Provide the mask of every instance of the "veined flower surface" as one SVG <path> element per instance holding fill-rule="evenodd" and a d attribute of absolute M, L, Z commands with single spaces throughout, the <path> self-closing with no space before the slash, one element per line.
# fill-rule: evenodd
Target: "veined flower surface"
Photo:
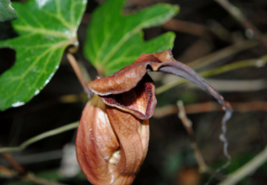
<path fill-rule="evenodd" d="M 146 71 L 157 71 L 169 73 L 185 78 L 194 83 L 213 96 L 224 108 L 227 112 L 223 120 L 224 124 L 230 118 L 232 110 L 229 103 L 201 77 L 197 73 L 187 66 L 175 60 L 172 55 L 170 50 L 152 54 L 142 54 L 134 63 L 107 77 L 103 78 L 97 77 L 95 80 L 88 83 L 89 87 L 95 95 L 88 102 L 84 109 L 77 133 L 76 145 L 77 157 L 82 170 L 88 179 L 93 184 L 108 184 L 123 185 L 132 183 L 147 153 L 149 137 L 149 129 L 148 120 L 153 114 L 157 101 L 155 97 L 155 90 L 154 83 Z"/>

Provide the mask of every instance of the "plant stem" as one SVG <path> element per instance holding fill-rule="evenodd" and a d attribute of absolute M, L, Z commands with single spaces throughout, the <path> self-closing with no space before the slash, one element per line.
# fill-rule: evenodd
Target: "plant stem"
<path fill-rule="evenodd" d="M 24 149 L 28 146 L 32 144 L 45 138 L 49 137 L 65 132 L 69 130 L 74 129 L 78 127 L 79 121 L 72 123 L 55 129 L 45 132 L 27 140 L 20 145 L 16 147 L 10 147 L 0 148 L 0 153 L 6 152 L 19 151 L 23 150 Z"/>
<path fill-rule="evenodd" d="M 11 170 L 5 167 L 0 165 L 0 178 L 2 176 L 9 177 L 9 178 L 13 176 L 14 172 Z"/>
<path fill-rule="evenodd" d="M 88 95 L 89 99 L 93 96 L 93 92 L 90 89 L 87 83 L 87 82 L 84 77 L 79 65 L 78 64 L 74 56 L 70 53 L 66 53 L 66 56 L 72 67 L 75 73 L 79 80 L 79 81 L 83 88 L 86 94 Z"/>
<path fill-rule="evenodd" d="M 44 185 L 63 185 L 65 184 L 55 182 L 47 181 L 48 180 L 41 179 L 37 177 L 33 174 L 32 173 L 28 173 L 28 175 L 23 178 L 30 181 L 31 181 L 37 184 Z"/>
<path fill-rule="evenodd" d="M 214 69 L 207 71 L 205 71 L 198 74 L 203 77 L 208 77 L 213 75 L 220 74 L 225 72 L 229 72 L 229 71 L 246 67 L 263 67 L 267 62 L 267 55 L 263 56 L 259 59 L 253 59 L 241 61 L 233 63 Z M 176 86 L 187 82 L 187 81 L 183 79 L 181 79 L 165 84 L 157 88 L 156 89 L 155 93 L 158 94 L 162 93 Z"/>
<path fill-rule="evenodd" d="M 212 63 L 228 57 L 245 50 L 250 49 L 258 45 L 259 44 L 257 41 L 249 40 L 251 41 L 246 41 L 236 44 L 230 46 L 222 49 L 200 58 L 186 64 L 195 70 L 197 70 L 202 67 Z"/>
<path fill-rule="evenodd" d="M 219 183 L 219 185 L 233 185 L 237 183 L 243 178 L 247 176 L 253 172 L 257 169 L 267 161 L 267 147 L 265 147 L 265 149 L 256 156 L 250 161 L 247 163 L 242 167 L 237 170 L 228 176 L 223 182 Z"/>
<path fill-rule="evenodd" d="M 192 122 L 187 118 L 184 106 L 182 101 L 178 101 L 177 104 L 179 111 L 178 116 L 182 122 L 188 134 L 190 139 L 191 147 L 193 148 L 195 156 L 199 166 L 199 170 L 201 173 L 209 171 L 208 170 L 208 168 L 200 151 L 197 145 L 195 137 L 194 132 L 192 129 Z"/>
<path fill-rule="evenodd" d="M 200 76 L 207 77 L 223 73 L 234 70 L 247 67 L 263 67 L 267 62 L 267 55 L 265 55 L 258 59 L 243 60 L 243 61 L 236 62 L 226 65 L 222 66 L 218 68 L 207 71 L 205 71 L 198 74 L 202 75 Z"/>
<path fill-rule="evenodd" d="M 161 26 L 164 28 L 170 30 L 176 31 L 193 35 L 207 39 L 210 39 L 213 34 L 211 30 L 209 28 L 199 24 L 183 21 L 175 19 L 171 19 L 163 25 Z"/>
<path fill-rule="evenodd" d="M 206 102 L 204 103 L 200 103 L 188 105 L 184 106 L 184 107 L 186 114 L 193 114 L 207 112 L 219 111 L 223 111 L 222 106 L 215 102 Z M 239 112 L 246 113 L 244 112 L 259 111 L 267 111 L 267 102 L 255 101 L 253 102 L 247 102 L 243 103 L 233 102 L 229 102 L 231 105 L 234 111 Z M 177 113 L 178 109 L 177 106 L 173 105 L 168 105 L 158 108 L 156 108 L 154 113 L 153 116 L 155 118 L 161 118 L 168 115 Z"/>
<path fill-rule="evenodd" d="M 2 155 L 18 172 L 20 175 L 25 175 L 26 173 L 26 172 L 23 167 L 14 160 L 8 153 L 4 152 L 3 151 Z"/>
<path fill-rule="evenodd" d="M 20 178 L 25 180 L 30 181 L 36 184 L 43 185 L 63 185 L 63 184 L 55 182 L 49 181 L 47 181 L 43 179 L 41 179 L 37 177 L 33 174 L 32 173 L 28 173 L 24 175 L 23 176 L 18 174 L 14 171 L 3 166 L 0 166 L 0 176 L 2 176 L 10 178 Z"/>

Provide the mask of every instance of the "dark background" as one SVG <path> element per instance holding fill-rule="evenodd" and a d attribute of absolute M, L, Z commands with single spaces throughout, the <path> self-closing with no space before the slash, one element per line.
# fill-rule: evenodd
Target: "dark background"
<path fill-rule="evenodd" d="M 183 21 L 182 23 L 196 23 L 190 28 L 182 26 L 170 29 L 167 25 L 144 30 L 146 41 L 168 31 L 175 31 L 176 37 L 173 52 L 175 58 L 180 61 L 186 63 L 235 44 L 251 39 L 246 34 L 246 30 L 218 4 L 211 0 L 181 0 L 177 1 L 171 0 L 129 0 L 125 8 L 125 13 L 131 13 L 160 2 L 180 5 L 180 13 L 172 19 Z M 24 106 L 16 108 L 11 108 L 0 113 L 0 146 L 16 146 L 28 139 L 44 132 L 79 120 L 86 101 L 82 88 L 70 65 L 64 56 L 58 70 L 50 82 L 40 93 Z M 153 184 L 157 185 L 172 184 L 191 185 L 204 184 L 211 175 L 207 173 L 202 174 L 198 172 L 198 166 L 191 148 L 188 135 L 176 113 L 157 118 L 153 116 L 150 121 L 150 128 L 151 134 L 147 157 L 134 183 L 140 185 Z M 263 106 L 262 110 L 254 110 L 253 107 L 248 107 L 252 111 L 244 112 L 236 110 L 228 124 L 229 151 L 233 158 L 232 164 L 210 183 L 215 185 L 228 174 L 240 168 L 265 148 L 267 139 L 267 116 Z M 227 101 L 243 103 L 245 108 L 247 102 L 256 101 L 264 103 L 267 99 L 266 82 L 266 66 L 258 68 L 252 66 L 209 77 L 214 80 L 227 80 L 226 85 L 220 87 L 221 93 Z M 11 153 L 14 159 L 26 169 L 37 174 L 44 171 L 56 174 L 60 166 L 63 153 L 63 146 L 69 143 L 74 143 L 76 130 L 72 130 L 42 140 L 30 146 L 23 151 Z M 192 121 L 197 143 L 207 164 L 211 169 L 215 170 L 226 162 L 226 158 L 223 154 L 223 146 L 219 139 L 221 128 L 222 111 L 201 112 L 193 114 L 188 114 L 188 118 Z M 176 105 L 177 100 L 182 100 L 186 105 L 216 100 L 200 89 L 188 84 L 175 87 L 157 96 L 158 100 L 158 107 L 163 107 L 167 105 Z M 263 33 L 267 33 L 267 0 L 232 0 L 233 4 L 240 8 L 250 21 Z M 96 71 L 83 56 L 82 51 L 87 26 L 90 25 L 90 15 L 100 2 L 89 0 L 86 12 L 78 31 L 78 36 L 80 44 L 80 48 L 76 56 L 86 67 L 92 79 L 97 75 Z M 260 44 L 251 49 L 240 52 L 215 62 L 200 70 L 203 71 L 245 59 L 258 58 L 266 54 L 267 48 Z M 227 82 L 235 80 L 237 88 L 240 80 L 262 80 L 264 84 L 260 90 L 228 91 Z M 267 184 L 267 165 L 263 165 L 238 183 L 244 185 L 253 184 Z M 13 65 L 15 58 L 15 51 L 8 49 L 0 49 L 0 75 Z M 0 24 L 0 40 L 17 36 L 8 22 Z M 87 180 L 80 176 L 61 180 L 60 182 L 68 184 L 88 184 Z M 152 75 L 157 87 L 174 78 L 167 75 Z M 15 183 L 16 179 L 0 178 L 0 184 Z M 4 159 L 0 155 L 0 165 L 12 168 Z M 198 31 L 199 25 L 204 28 L 205 32 Z M 223 37 L 217 36 L 223 33 Z"/>

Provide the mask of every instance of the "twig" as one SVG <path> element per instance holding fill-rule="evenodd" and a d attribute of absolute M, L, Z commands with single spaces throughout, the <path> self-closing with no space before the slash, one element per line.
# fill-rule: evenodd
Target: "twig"
<path fill-rule="evenodd" d="M 87 82 L 84 77 L 79 65 L 78 64 L 74 56 L 70 53 L 66 53 L 66 56 L 72 67 L 82 86 L 87 95 L 88 95 L 89 99 L 93 96 L 93 92 L 90 89 L 87 83 Z"/>
<path fill-rule="evenodd" d="M 197 24 L 188 22 L 175 19 L 171 19 L 163 25 L 161 26 L 164 28 L 170 30 L 186 33 L 200 37 L 207 39 L 210 39 L 212 34 L 213 34 L 211 30 L 208 28 L 204 26 Z"/>
<path fill-rule="evenodd" d="M 191 114 L 207 112 L 218 111 L 223 111 L 221 107 L 218 103 L 214 102 L 205 102 L 203 103 L 198 103 L 190 105 L 185 105 L 185 110 L 187 114 Z M 252 102 L 246 102 L 242 103 L 238 102 L 230 102 L 230 103 L 235 111 L 240 112 L 261 111 L 267 111 L 267 102 L 259 101 L 256 101 Z M 155 118 L 159 118 L 173 114 L 177 113 L 178 109 L 177 106 L 171 105 L 167 105 L 165 106 L 156 108 L 154 113 L 153 116 Z M 60 103 L 71 103 L 82 102 L 84 101 L 81 96 L 82 95 L 66 95 L 59 97 Z M 31 110 L 35 111 L 35 108 Z"/>
<path fill-rule="evenodd" d="M 87 71 L 86 67 L 85 67 L 84 63 L 78 60 L 77 62 L 81 71 L 82 74 L 84 78 L 85 82 L 87 82 L 91 81 L 91 79 L 88 72 Z"/>
<path fill-rule="evenodd" d="M 186 62 L 185 63 L 204 56 L 211 52 L 213 48 L 213 44 L 209 41 L 202 39 L 196 40 L 193 44 L 186 48 L 186 49 L 183 53 L 178 59 L 180 61 Z"/>
<path fill-rule="evenodd" d="M 32 173 L 28 173 L 28 175 L 24 177 L 24 179 L 34 182 L 37 184 L 44 185 L 63 185 L 65 184 L 55 182 L 49 181 L 42 179 L 41 179 L 37 177 L 33 174 Z"/>
<path fill-rule="evenodd" d="M 240 61 L 236 62 L 226 65 L 223 66 L 218 68 L 207 71 L 201 72 L 200 75 L 204 77 L 206 77 L 214 75 L 219 74 L 233 70 L 234 70 L 246 67 L 257 67 L 259 68 L 264 66 L 267 62 L 267 55 L 265 55 L 261 57 L 256 59 L 252 59 Z"/>
<path fill-rule="evenodd" d="M 192 122 L 187 118 L 183 104 L 183 102 L 178 100 L 177 105 L 179 109 L 178 117 L 180 118 L 188 134 L 190 139 L 191 147 L 193 148 L 195 156 L 199 166 L 199 171 L 203 173 L 208 171 L 208 168 L 197 145 L 194 133 L 192 129 Z"/>
<path fill-rule="evenodd" d="M 250 161 L 247 163 L 242 167 L 237 170 L 228 176 L 223 182 L 219 183 L 219 185 L 233 185 L 237 183 L 243 178 L 247 176 L 253 172 L 257 169 L 267 161 L 267 146 L 265 149 L 256 156 Z"/>
<path fill-rule="evenodd" d="M 218 103 L 214 102 L 204 102 L 206 103 L 201 103 L 189 105 L 184 106 L 186 114 L 193 114 L 207 112 L 219 111 L 223 111 L 221 107 Z M 267 102 L 256 101 L 254 102 L 248 102 L 244 103 L 230 102 L 231 105 L 235 112 L 242 112 L 261 111 L 267 111 Z M 158 118 L 160 118 L 168 115 L 177 113 L 178 109 L 177 106 L 172 105 L 168 105 L 160 108 L 156 108 L 154 113 L 153 116 L 153 117 Z"/>
<path fill-rule="evenodd" d="M 20 145 L 16 147 L 10 147 L 0 148 L 0 153 L 7 152 L 16 151 L 20 151 L 24 149 L 28 146 L 32 144 L 45 138 L 53 136 L 64 132 L 69 130 L 74 129 L 78 127 L 78 122 L 76 122 L 69 124 L 49 131 L 48 131 L 34 137 L 27 140 Z"/>
<path fill-rule="evenodd" d="M 245 60 L 243 61 L 235 62 L 231 64 L 225 65 L 221 67 L 207 71 L 205 71 L 198 74 L 203 77 L 208 77 L 213 75 L 220 74 L 225 72 L 229 72 L 229 71 L 246 67 L 263 67 L 267 62 L 267 55 L 265 55 L 260 58 L 256 59 Z M 176 86 L 187 82 L 187 81 L 183 79 L 181 79 L 165 84 L 157 88 L 156 89 L 155 93 L 158 94 L 159 94 Z"/>
<path fill-rule="evenodd" d="M 13 155 L 13 159 L 14 157 L 18 163 L 22 165 L 26 165 L 34 163 L 38 163 L 47 161 L 52 160 L 61 159 L 63 154 L 62 149 L 57 149 L 59 150 L 56 150 L 45 152 L 31 154 L 21 155 L 22 154 L 17 155 Z M 3 160 L 4 159 L 0 160 L 0 164 L 2 163 L 3 165 Z"/>
<path fill-rule="evenodd" d="M 12 177 L 14 173 L 13 171 L 5 167 L 0 165 L 0 177 L 2 175 L 3 176 L 4 175 L 6 177 Z"/>
<path fill-rule="evenodd" d="M 267 84 L 265 79 L 247 80 L 235 80 L 231 79 L 227 80 L 215 79 L 207 79 L 207 82 L 215 89 L 220 92 L 244 92 L 244 91 L 248 92 L 261 90 L 267 88 Z"/>
<path fill-rule="evenodd" d="M 261 32 L 249 21 L 239 8 L 230 3 L 228 0 L 214 0 L 218 3 L 227 11 L 231 14 L 231 16 L 237 20 L 242 26 L 248 30 L 254 31 L 253 32 L 254 34 L 256 39 L 258 39 L 267 49 L 267 40 Z"/>
<path fill-rule="evenodd" d="M 8 153 L 4 152 L 2 153 L 1 153 L 4 158 L 17 170 L 20 175 L 25 175 L 26 173 L 26 172 L 23 167 L 14 160 Z"/>
<path fill-rule="evenodd" d="M 20 178 L 25 180 L 30 181 L 37 184 L 42 185 L 63 185 L 63 184 L 55 182 L 49 181 L 47 181 L 43 179 L 41 179 L 37 177 L 33 174 L 32 173 L 28 173 L 22 176 L 18 174 L 10 169 L 7 168 L 3 166 L 0 166 L 0 175 L 10 178 L 14 178 L 15 177 Z"/>
<path fill-rule="evenodd" d="M 229 30 L 224 27 L 218 22 L 214 20 L 210 20 L 206 23 L 208 24 L 208 28 L 219 38 L 222 40 L 232 43 L 236 42 L 233 38 L 233 36 L 231 34 Z"/>
<path fill-rule="evenodd" d="M 186 64 L 195 70 L 197 70 L 202 67 L 212 63 L 228 57 L 245 50 L 250 49 L 258 45 L 258 42 L 256 41 L 246 41 L 236 44 L 230 46 L 214 52 L 210 54 L 198 59 Z"/>
<path fill-rule="evenodd" d="M 174 19 L 169 20 L 169 21 L 162 25 L 162 27 L 166 29 L 175 31 L 189 34 L 193 35 L 206 39 L 211 39 L 211 36 L 215 35 L 218 36 L 218 34 L 214 33 L 209 27 L 203 26 L 203 25 L 185 21 Z M 87 13 L 85 13 L 83 17 L 81 22 L 84 24 L 88 24 L 89 23 L 91 18 L 91 14 Z M 133 13 L 132 11 L 131 13 Z"/>

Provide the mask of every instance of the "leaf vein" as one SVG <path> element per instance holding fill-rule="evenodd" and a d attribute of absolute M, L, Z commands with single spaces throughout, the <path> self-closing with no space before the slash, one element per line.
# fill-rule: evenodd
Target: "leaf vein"
<path fill-rule="evenodd" d="M 16 25 L 15 28 L 21 31 L 26 31 L 33 32 L 30 34 L 35 34 L 50 35 L 56 37 L 60 37 L 69 39 L 73 36 L 70 35 L 64 34 L 62 32 L 54 31 L 55 30 L 42 29 L 29 26 L 26 26 Z"/>

